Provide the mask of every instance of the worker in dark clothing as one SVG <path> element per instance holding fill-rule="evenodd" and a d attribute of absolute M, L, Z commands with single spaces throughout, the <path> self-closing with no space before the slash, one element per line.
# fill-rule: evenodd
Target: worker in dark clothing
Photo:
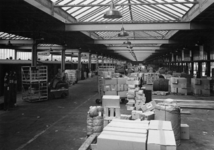
<path fill-rule="evenodd" d="M 89 75 L 89 69 L 86 65 L 85 73 L 86 71 L 86 76 L 88 79 Z"/>

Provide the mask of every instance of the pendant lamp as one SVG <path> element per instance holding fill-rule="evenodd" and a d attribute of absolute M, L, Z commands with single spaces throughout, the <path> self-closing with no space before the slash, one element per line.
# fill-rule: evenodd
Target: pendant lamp
<path fill-rule="evenodd" d="M 122 27 L 120 33 L 119 32 L 118 37 L 122 37 L 129 36 L 129 35 L 125 30 L 123 26 L 123 16 L 122 19 Z M 123 12 L 123 5 L 122 7 L 122 14 Z"/>
<path fill-rule="evenodd" d="M 115 8 L 113 0 L 112 1 L 110 5 L 110 9 L 107 11 L 105 13 L 103 17 L 106 19 L 117 19 L 122 17 L 121 13 L 117 10 Z"/>

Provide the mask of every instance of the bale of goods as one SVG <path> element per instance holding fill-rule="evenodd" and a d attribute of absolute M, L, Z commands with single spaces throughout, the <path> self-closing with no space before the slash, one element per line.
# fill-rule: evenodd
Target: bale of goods
<path fill-rule="evenodd" d="M 88 136 L 94 133 L 98 133 L 102 132 L 103 128 L 103 107 L 99 106 L 90 106 L 87 116 L 87 134 Z"/>
<path fill-rule="evenodd" d="M 155 110 L 155 120 L 158 120 L 171 121 L 176 141 L 176 144 L 177 146 L 180 145 L 180 131 L 181 133 L 180 128 L 181 121 L 180 112 L 180 108 L 174 103 L 160 103 L 156 105 Z"/>
<path fill-rule="evenodd" d="M 165 79 L 157 79 L 159 80 L 155 80 L 153 84 L 153 91 L 168 91 L 169 85 L 169 80 Z"/>

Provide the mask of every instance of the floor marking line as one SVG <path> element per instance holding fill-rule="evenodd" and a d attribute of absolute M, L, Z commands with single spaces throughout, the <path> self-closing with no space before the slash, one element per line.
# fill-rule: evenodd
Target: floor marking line
<path fill-rule="evenodd" d="M 75 110 L 77 109 L 90 100 L 95 96 L 97 95 L 97 93 L 95 94 L 91 97 L 85 101 L 75 108 L 70 112 L 66 115 L 61 118 L 55 122 L 47 128 L 36 135 L 31 139 L 27 142 L 16 149 L 17 150 L 21 150 L 22 149 L 29 144 L 35 140 L 41 135 L 44 133 L 60 121 L 67 117 L 69 115 Z"/>

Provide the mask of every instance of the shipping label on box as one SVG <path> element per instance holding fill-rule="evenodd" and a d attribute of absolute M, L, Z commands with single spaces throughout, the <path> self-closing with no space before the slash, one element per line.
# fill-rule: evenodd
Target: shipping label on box
<path fill-rule="evenodd" d="M 189 125 L 185 124 L 181 124 L 181 128 L 180 126 L 181 130 L 181 139 L 189 139 L 190 138 L 189 129 Z"/>

